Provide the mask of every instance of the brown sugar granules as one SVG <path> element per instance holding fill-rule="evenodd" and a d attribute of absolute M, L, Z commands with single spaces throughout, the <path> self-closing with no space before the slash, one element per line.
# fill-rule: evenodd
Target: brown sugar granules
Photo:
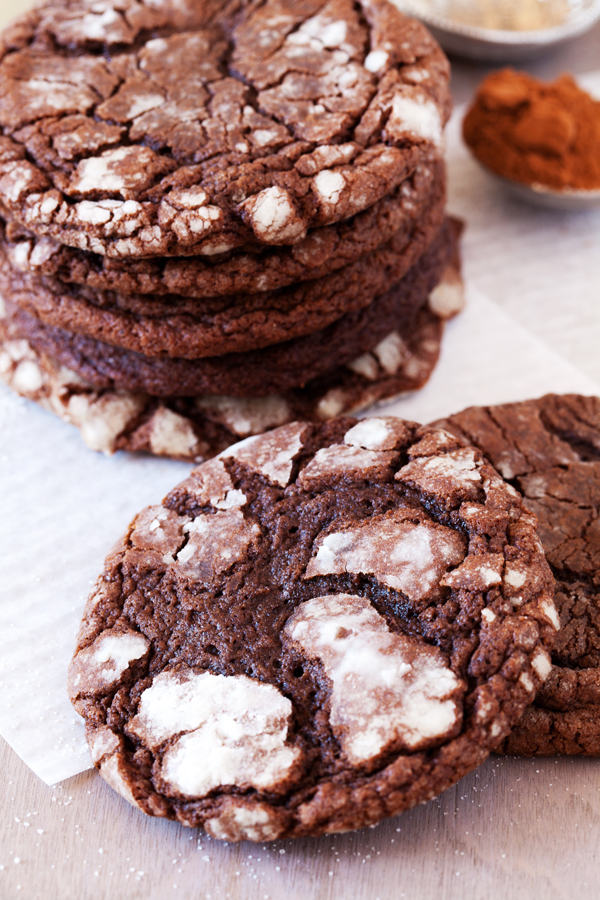
<path fill-rule="evenodd" d="M 537 183 L 557 189 L 600 189 L 600 104 L 578 87 L 571 75 L 564 74 L 552 84 L 545 84 L 524 73 L 506 69 L 494 73 L 484 80 L 463 123 L 464 139 L 478 160 L 497 174 L 516 181 L 530 184 Z"/>

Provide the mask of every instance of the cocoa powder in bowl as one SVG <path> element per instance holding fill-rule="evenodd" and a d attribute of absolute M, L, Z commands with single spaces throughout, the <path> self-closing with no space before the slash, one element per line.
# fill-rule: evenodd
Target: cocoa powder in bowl
<path fill-rule="evenodd" d="M 555 189 L 591 190 L 600 189 L 600 103 L 580 88 L 570 75 L 564 74 L 552 84 L 546 84 L 526 74 L 508 68 L 491 74 L 482 83 L 463 123 L 463 133 L 465 141 L 477 159 L 495 173 L 511 180 L 527 184 L 539 184 Z"/>

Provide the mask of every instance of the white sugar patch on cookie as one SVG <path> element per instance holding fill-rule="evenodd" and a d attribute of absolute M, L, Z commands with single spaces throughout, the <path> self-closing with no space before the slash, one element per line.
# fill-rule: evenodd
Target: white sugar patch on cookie
<path fill-rule="evenodd" d="M 100 773 L 103 779 L 118 793 L 133 806 L 141 808 L 139 804 L 136 800 L 127 779 L 127 773 L 123 771 L 123 761 L 120 753 L 115 753 L 100 765 Z"/>
<path fill-rule="evenodd" d="M 440 496 L 451 491 L 460 490 L 462 491 L 482 482 L 479 470 L 481 463 L 476 459 L 474 451 L 469 449 L 462 449 L 440 456 L 414 459 L 399 471 L 396 475 L 396 479 L 417 487 L 428 493 Z"/>
<path fill-rule="evenodd" d="M 397 332 L 393 331 L 383 339 L 372 351 L 384 372 L 389 375 L 394 375 L 399 371 L 401 367 L 410 358 L 410 353 L 406 344 Z"/>
<path fill-rule="evenodd" d="M 314 188 L 322 206 L 329 207 L 334 207 L 339 202 L 340 197 L 346 186 L 346 180 L 344 176 L 341 172 L 328 170 L 323 170 L 315 177 L 313 182 Z"/>
<path fill-rule="evenodd" d="M 219 458 L 233 458 L 247 465 L 250 469 L 263 475 L 274 483 L 286 486 L 289 482 L 292 471 L 294 458 L 303 447 L 303 438 L 307 430 L 306 424 L 295 422 L 265 434 L 253 436 L 231 447 L 219 454 Z"/>
<path fill-rule="evenodd" d="M 118 681 L 131 663 L 143 657 L 149 649 L 150 643 L 142 634 L 129 630 L 107 629 L 90 646 L 83 649 L 76 655 L 71 665 L 69 676 L 70 687 L 73 695 L 88 693 L 98 693 Z"/>
<path fill-rule="evenodd" d="M 239 508 L 220 511 L 213 515 L 200 515 L 183 527 L 188 536 L 188 542 L 177 555 L 174 568 L 189 577 L 212 582 L 216 576 L 221 575 L 242 559 L 261 533 L 259 525 L 246 520 Z"/>
<path fill-rule="evenodd" d="M 505 573 L 504 580 L 506 584 L 513 588 L 520 589 L 526 582 L 526 572 L 518 569 L 513 566 L 507 566 Z"/>
<path fill-rule="evenodd" d="M 176 457 L 190 458 L 200 443 L 190 421 L 186 418 L 161 405 L 154 413 L 150 422 L 150 449 L 155 455 Z"/>
<path fill-rule="evenodd" d="M 16 391 L 24 395 L 36 394 L 42 388 L 44 383 L 44 379 L 39 366 L 32 360 L 24 360 L 15 368 L 13 376 L 13 386 Z"/>
<path fill-rule="evenodd" d="M 293 704 L 274 687 L 243 676 L 223 676 L 205 672 L 199 675 L 191 674 L 184 678 L 169 672 L 163 672 L 141 696 L 138 715 L 129 722 L 129 730 L 153 750 L 170 737 L 181 735 L 168 749 L 162 759 L 161 775 L 170 788 L 187 796 L 202 796 L 217 787 L 227 785 L 250 786 L 260 789 L 273 789 L 285 779 L 300 754 L 299 750 L 285 743 Z"/>
<path fill-rule="evenodd" d="M 381 49 L 377 49 L 370 52 L 366 57 L 363 64 L 367 71 L 375 74 L 381 71 L 388 64 L 389 56 L 387 52 Z"/>
<path fill-rule="evenodd" d="M 394 417 L 370 417 L 361 421 L 347 432 L 344 438 L 344 442 L 352 446 L 361 447 L 368 450 L 393 450 L 407 440 L 409 433 L 406 423 L 402 420 Z"/>
<path fill-rule="evenodd" d="M 133 394 L 123 391 L 100 393 L 78 393 L 71 396 L 68 401 L 65 418 L 78 427 L 85 442 L 91 449 L 110 454 L 115 451 L 118 437 L 126 430 L 128 425 L 137 418 L 144 407 L 144 401 L 140 394 Z"/>
<path fill-rule="evenodd" d="M 412 522 L 404 510 L 396 510 L 389 513 L 373 517 L 354 527 L 331 533 L 318 539 L 316 553 L 310 561 L 306 571 L 306 578 L 332 574 L 354 573 L 373 574 L 378 581 L 404 593 L 413 601 L 421 600 L 436 589 L 448 568 L 461 562 L 465 555 L 464 539 L 452 529 L 426 521 Z"/>
<path fill-rule="evenodd" d="M 195 469 L 182 486 L 198 499 L 202 505 L 211 505 L 216 508 L 225 510 L 243 506 L 246 502 L 246 496 L 241 490 L 235 489 L 231 478 L 221 458 L 213 458 Z"/>
<path fill-rule="evenodd" d="M 392 463 L 395 458 L 396 454 L 369 450 L 344 444 L 336 444 L 319 450 L 299 475 L 297 481 L 300 486 L 307 490 L 327 482 L 333 483 L 341 477 L 346 479 L 357 480 L 366 480 L 370 477 L 379 480 L 392 473 Z"/>
<path fill-rule="evenodd" d="M 120 747 L 121 740 L 108 726 L 103 726 L 90 733 L 87 738 L 92 760 L 96 765 L 102 758 L 113 753 Z"/>
<path fill-rule="evenodd" d="M 433 101 L 420 97 L 396 95 L 393 100 L 391 114 L 387 124 L 387 130 L 394 135 L 403 133 L 412 134 L 419 138 L 430 141 L 439 146 L 442 144 L 443 132 L 443 125 L 438 107 Z"/>
<path fill-rule="evenodd" d="M 248 214 L 251 226 L 256 235 L 261 241 L 272 244 L 301 240 L 306 236 L 306 228 L 303 222 L 299 217 L 291 197 L 288 192 L 277 186 L 272 186 L 264 190 L 240 204 L 240 208 Z"/>
<path fill-rule="evenodd" d="M 131 146 L 133 147 L 122 147 L 106 151 L 99 156 L 85 159 L 79 163 L 70 183 L 70 191 L 79 193 L 120 191 L 126 189 L 138 189 L 144 186 L 151 176 L 148 171 L 156 160 L 156 155 L 150 148 Z"/>
<path fill-rule="evenodd" d="M 273 809 L 265 804 L 250 801 L 245 798 L 229 797 L 225 802 L 219 816 L 205 821 L 204 827 L 208 834 L 219 839 L 229 841 L 251 840 L 255 841 L 274 840 L 280 835 L 282 828 L 279 818 Z"/>
<path fill-rule="evenodd" d="M 200 411 L 208 410 L 211 418 L 221 422 L 235 434 L 242 437 L 264 431 L 275 426 L 282 426 L 290 418 L 291 412 L 289 405 L 283 398 L 276 395 L 261 398 L 241 398 L 222 396 L 212 396 L 197 398 L 194 403 Z"/>
<path fill-rule="evenodd" d="M 347 22 L 340 20 L 331 21 L 326 15 L 317 15 L 305 21 L 299 30 L 301 33 L 306 34 L 320 42 L 325 48 L 333 48 L 340 47 L 346 39 L 348 28 Z"/>
<path fill-rule="evenodd" d="M 540 609 L 546 618 L 556 631 L 560 631 L 560 621 L 556 607 L 554 603 L 551 599 L 540 600 Z"/>
<path fill-rule="evenodd" d="M 89 661 L 91 667 L 97 667 L 100 671 L 101 676 L 105 682 L 117 680 L 131 662 L 140 658 L 146 653 L 150 642 L 142 635 L 134 632 L 122 633 L 114 633 L 104 632 L 94 645 L 94 649 Z"/>
<path fill-rule="evenodd" d="M 532 660 L 532 667 L 540 679 L 543 681 L 547 678 L 552 668 L 552 664 L 548 653 L 540 648 L 535 654 Z"/>
<path fill-rule="evenodd" d="M 165 555 L 171 555 L 177 552 L 185 541 L 184 528 L 190 521 L 189 517 L 181 517 L 171 510 L 161 506 L 153 506 L 145 509 L 136 518 L 130 536 L 130 541 L 133 547 L 142 550 L 153 550 Z"/>
<path fill-rule="evenodd" d="M 392 745 L 399 745 L 414 751 L 441 740 L 457 725 L 460 713 L 455 697 L 460 684 L 439 650 L 402 635 L 390 632 L 386 622 L 364 598 L 343 594 L 316 598 L 300 605 L 286 625 L 285 634 L 311 659 L 319 659 L 333 684 L 330 722 L 346 756 L 354 766 L 375 757 Z"/>
<path fill-rule="evenodd" d="M 441 584 L 454 589 L 462 589 L 470 591 L 486 591 L 492 586 L 501 584 L 503 579 L 502 575 L 504 567 L 504 558 L 502 554 L 485 553 L 481 554 L 468 556 L 462 564 L 441 579 Z"/>

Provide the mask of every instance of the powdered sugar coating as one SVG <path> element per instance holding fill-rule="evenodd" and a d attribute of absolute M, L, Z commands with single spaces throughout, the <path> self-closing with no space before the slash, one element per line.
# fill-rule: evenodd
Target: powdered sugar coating
<path fill-rule="evenodd" d="M 356 528 L 332 532 L 318 539 L 316 551 L 306 570 L 306 578 L 329 574 L 340 574 L 345 572 L 373 574 L 378 581 L 406 594 L 413 601 L 420 601 L 437 591 L 440 580 L 450 566 L 462 562 L 465 553 L 464 540 L 456 532 L 431 522 L 409 511 L 400 510 L 371 518 Z"/>
<path fill-rule="evenodd" d="M 294 459 L 302 447 L 302 438 L 307 429 L 305 423 L 291 423 L 280 428 L 273 432 L 248 438 L 227 450 L 222 452 L 221 458 L 233 458 L 248 466 L 253 470 L 263 475 L 271 481 L 282 486 L 288 485 L 291 474 Z"/>
<path fill-rule="evenodd" d="M 371 417 L 363 420 L 348 431 L 344 437 L 344 442 L 349 445 L 375 451 L 391 451 L 402 445 L 407 436 L 407 430 L 403 420 L 393 417 Z"/>
<path fill-rule="evenodd" d="M 460 721 L 456 699 L 460 684 L 439 651 L 400 635 L 390 633 L 385 619 L 376 612 L 367 600 L 349 595 L 334 595 L 316 598 L 301 605 L 287 624 L 285 631 L 290 640 L 298 644 L 310 659 L 319 659 L 333 684 L 330 719 L 334 732 L 339 736 L 344 754 L 354 764 L 364 763 L 376 757 L 394 744 L 414 750 L 421 749 L 443 739 Z"/>
<path fill-rule="evenodd" d="M 170 789 L 188 796 L 204 795 L 215 788 L 228 785 L 248 786 L 273 790 L 287 777 L 301 752 L 285 743 L 289 719 L 292 711 L 291 703 L 271 685 L 265 685 L 244 676 L 229 678 L 208 673 L 178 675 L 166 672 L 158 676 L 150 687 L 141 696 L 138 715 L 129 723 L 129 731 L 144 741 L 149 748 L 155 749 L 170 737 L 180 735 L 162 757 L 160 774 Z"/>
<path fill-rule="evenodd" d="M 78 655 L 71 670 L 70 683 L 71 689 L 75 694 L 88 693 L 98 693 L 118 681 L 131 662 L 138 660 L 146 654 L 150 645 L 148 640 L 142 635 L 130 630 L 126 631 L 109 629 L 103 632 L 92 645 L 83 649 Z"/>
<path fill-rule="evenodd" d="M 182 574 L 211 582 L 223 573 L 231 569 L 248 551 L 260 534 L 260 529 L 257 524 L 246 521 L 240 509 L 228 509 L 212 515 L 201 515 L 183 527 L 188 537 L 187 543 L 177 554 L 174 565 Z"/>
<path fill-rule="evenodd" d="M 292 244 L 303 238 L 308 228 L 338 222 L 373 204 L 400 184 L 420 161 L 440 155 L 430 105 L 441 123 L 449 116 L 448 65 L 425 30 L 380 0 L 309 2 L 300 10 L 289 0 L 240 9 L 235 4 L 185 3 L 138 4 L 133 0 L 80 1 L 65 13 L 59 0 L 49 0 L 25 20 L 24 41 L 0 58 L 0 122 L 15 145 L 13 158 L 0 162 L 0 196 L 16 217 L 32 231 L 85 251 L 124 258 L 211 252 L 214 246 L 256 240 L 266 244 Z M 386 128 L 379 106 L 393 107 L 394 98 L 414 89 L 410 75 L 418 61 L 434 76 L 419 85 L 424 113 L 412 114 L 410 129 Z M 341 143 L 354 145 L 351 168 L 318 173 L 303 171 L 303 160 L 321 146 L 333 147 Z M 208 204 L 195 210 L 182 210 L 172 203 L 172 192 L 200 187 L 206 193 Z M 135 212 L 119 215 L 98 205 L 108 200 L 137 203 Z M 43 142 L 45 152 L 30 154 L 35 163 L 24 160 L 31 146 Z"/>
<path fill-rule="evenodd" d="M 395 455 L 391 453 L 385 455 L 371 450 L 340 444 L 321 449 L 299 475 L 298 482 L 302 487 L 308 490 L 315 488 L 324 483 L 333 483 L 340 479 L 345 480 L 358 480 L 382 477 L 386 472 L 391 473 Z"/>
<path fill-rule="evenodd" d="M 429 456 L 414 459 L 399 471 L 396 476 L 397 480 L 401 481 L 437 498 L 452 498 L 460 494 L 465 497 L 478 498 L 483 485 L 480 470 L 482 462 L 476 458 L 473 451 L 469 449 L 460 449 L 438 456 Z"/>

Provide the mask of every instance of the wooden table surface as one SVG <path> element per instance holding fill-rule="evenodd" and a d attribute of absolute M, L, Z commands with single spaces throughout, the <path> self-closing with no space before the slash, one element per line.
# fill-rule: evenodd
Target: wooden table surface
<path fill-rule="evenodd" d="M 598 834 L 600 827 L 600 765 L 594 760 L 561 758 L 528 760 L 493 758 L 438 799 L 372 829 L 321 839 L 258 845 L 224 845 L 172 823 L 144 818 L 111 790 L 91 771 L 50 788 L 40 781 L 0 737 L 0 900 L 78 900 L 112 898 L 239 900 L 327 900 L 365 900 L 506 898 L 513 900 L 573 898 L 600 898 Z M 591 33 L 526 68 L 544 79 L 565 71 L 580 73 L 600 67 L 600 26 Z M 469 99 L 486 69 L 476 64 L 453 61 L 453 90 L 458 103 Z M 0 0 L 0 26 L 27 7 L 23 0 Z M 582 347 L 589 345 L 582 325 Z"/>

